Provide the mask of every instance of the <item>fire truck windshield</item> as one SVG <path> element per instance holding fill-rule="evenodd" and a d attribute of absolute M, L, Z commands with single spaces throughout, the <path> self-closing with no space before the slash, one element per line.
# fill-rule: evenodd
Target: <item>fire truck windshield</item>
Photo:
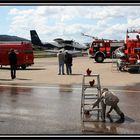
<path fill-rule="evenodd" d="M 98 43 L 93 43 L 93 47 L 103 47 L 103 43 L 102 43 L 96 42 Z"/>
<path fill-rule="evenodd" d="M 130 33 L 128 34 L 129 38 L 128 37 L 129 40 L 134 39 L 134 40 L 138 38 L 136 37 L 140 35 L 137 33 Z"/>

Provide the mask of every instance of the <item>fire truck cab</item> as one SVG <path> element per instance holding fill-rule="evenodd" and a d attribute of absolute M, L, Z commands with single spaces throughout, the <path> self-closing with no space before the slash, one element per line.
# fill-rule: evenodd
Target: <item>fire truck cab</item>
<path fill-rule="evenodd" d="M 88 51 L 89 57 L 94 58 L 97 63 L 101 63 L 103 62 L 105 58 L 112 58 L 112 53 L 118 48 L 124 46 L 124 41 L 109 40 L 101 39 L 97 39 L 93 41 L 89 49 L 89 53 Z"/>
<path fill-rule="evenodd" d="M 34 60 L 33 49 L 31 43 L 23 42 L 13 42 L 15 43 L 9 42 L 10 43 L 4 42 L 6 43 L 0 43 L 0 63 L 1 67 L 4 65 L 9 65 L 8 54 L 9 56 L 10 49 L 14 49 L 14 50 L 17 55 L 17 67 L 21 67 L 22 69 L 26 69 L 26 67 L 31 65 L 34 64 Z"/>

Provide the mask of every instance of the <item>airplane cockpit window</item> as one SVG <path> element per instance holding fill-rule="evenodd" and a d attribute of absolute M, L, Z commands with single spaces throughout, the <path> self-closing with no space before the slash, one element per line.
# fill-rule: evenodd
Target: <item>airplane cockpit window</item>
<path fill-rule="evenodd" d="M 68 44 L 72 44 L 73 41 L 69 40 L 65 40 L 64 43 Z"/>

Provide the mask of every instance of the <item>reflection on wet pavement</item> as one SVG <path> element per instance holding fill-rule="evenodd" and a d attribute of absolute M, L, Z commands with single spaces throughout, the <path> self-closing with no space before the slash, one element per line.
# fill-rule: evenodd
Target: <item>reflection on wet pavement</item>
<path fill-rule="evenodd" d="M 36 85 L 29 84 L 21 85 L 20 84 L 4 85 L 0 84 L 0 134 L 60 134 L 140 134 L 140 113 L 138 109 L 140 106 L 139 102 L 140 98 L 140 93 L 139 95 L 140 90 L 138 84 L 132 86 L 124 87 L 108 87 L 116 93 L 120 100 L 119 105 L 125 114 L 126 119 L 124 123 L 110 123 L 109 118 L 105 123 L 101 122 L 91 122 L 86 124 L 87 131 L 83 132 L 81 129 L 80 111 L 81 99 L 81 85 L 77 86 L 71 85 L 45 85 L 40 84 Z M 111 116 L 114 122 L 119 119 L 115 112 L 112 112 Z"/>
<path fill-rule="evenodd" d="M 61 93 L 66 92 L 64 93 L 69 93 L 70 92 L 71 94 L 73 90 L 72 85 L 59 85 L 59 92 Z"/>

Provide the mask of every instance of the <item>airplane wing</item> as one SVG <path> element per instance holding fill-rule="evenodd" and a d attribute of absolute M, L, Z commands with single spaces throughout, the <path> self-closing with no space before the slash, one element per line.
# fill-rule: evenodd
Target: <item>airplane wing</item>
<path fill-rule="evenodd" d="M 60 50 L 43 50 L 46 52 L 53 53 L 51 54 L 56 54 L 61 51 L 65 53 L 66 51 L 74 56 L 76 56 L 82 54 L 82 51 L 70 50 L 58 49 Z"/>
<path fill-rule="evenodd" d="M 57 53 L 61 50 L 43 50 L 46 52 L 53 53 Z"/>

